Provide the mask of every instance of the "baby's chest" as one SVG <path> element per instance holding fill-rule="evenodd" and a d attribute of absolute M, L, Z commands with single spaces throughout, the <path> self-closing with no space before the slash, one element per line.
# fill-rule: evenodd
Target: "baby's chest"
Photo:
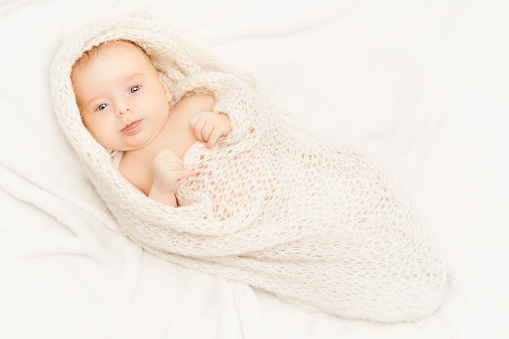
<path fill-rule="evenodd" d="M 136 151 L 126 152 L 119 168 L 121 174 L 136 187 L 148 195 L 153 183 L 153 161 L 162 151 L 168 149 L 179 158 L 182 159 L 190 147 L 196 142 L 196 138 L 190 129 L 188 125 L 181 121 L 171 121 L 173 124 L 167 124 L 168 127 L 162 130 L 158 137 L 145 147 Z"/>

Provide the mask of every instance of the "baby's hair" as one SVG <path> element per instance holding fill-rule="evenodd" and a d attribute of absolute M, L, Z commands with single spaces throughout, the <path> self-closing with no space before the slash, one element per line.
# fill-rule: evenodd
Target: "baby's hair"
<path fill-rule="evenodd" d="M 83 54 L 75 63 L 72 68 L 71 77 L 72 80 L 75 69 L 79 69 L 85 66 L 98 55 L 103 52 L 113 50 L 120 48 L 125 48 L 131 46 L 137 48 L 146 58 L 147 63 L 149 64 L 154 71 L 159 72 L 152 62 L 151 58 L 148 54 L 142 47 L 135 43 L 131 41 L 127 40 L 113 40 L 102 43 L 83 53 Z"/>

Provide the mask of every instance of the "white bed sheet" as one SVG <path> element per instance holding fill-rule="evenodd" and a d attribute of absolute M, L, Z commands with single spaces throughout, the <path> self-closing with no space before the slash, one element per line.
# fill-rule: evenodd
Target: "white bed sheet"
<path fill-rule="evenodd" d="M 288 2 L 280 0 L 245 1 L 165 0 L 131 1 L 127 0 L 51 1 L 0 1 L 0 117 L 0 338 L 464 338 L 509 338 L 509 258 L 508 243 L 509 140 L 505 132 L 509 118 L 509 3 L 502 1 L 388 0 L 384 1 L 322 0 Z M 362 144 L 378 156 L 396 174 L 413 199 L 444 249 L 450 273 L 445 305 L 433 316 L 418 323 L 384 325 L 343 319 L 323 314 L 303 312 L 249 286 L 182 268 L 145 253 L 117 232 L 115 223 L 85 177 L 73 153 L 60 132 L 51 110 L 48 88 L 49 67 L 55 53 L 65 37 L 93 20 L 148 10 L 156 12 L 183 33 L 224 60 L 254 73 L 260 92 L 304 121 L 310 128 L 334 139 Z"/>

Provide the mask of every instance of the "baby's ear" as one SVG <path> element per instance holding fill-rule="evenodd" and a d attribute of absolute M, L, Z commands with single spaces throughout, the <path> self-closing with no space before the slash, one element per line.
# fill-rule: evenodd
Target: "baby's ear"
<path fill-rule="evenodd" d="M 171 93 L 170 91 L 164 82 L 162 78 L 162 72 L 159 72 L 159 79 L 163 88 L 165 92 L 166 97 L 169 104 L 171 102 L 173 98 Z"/>

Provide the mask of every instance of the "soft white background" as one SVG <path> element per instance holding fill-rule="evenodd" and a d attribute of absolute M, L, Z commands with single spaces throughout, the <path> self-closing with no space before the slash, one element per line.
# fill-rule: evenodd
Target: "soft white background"
<path fill-rule="evenodd" d="M 119 0 L 55 1 L 0 0 L 0 338 L 417 338 L 509 338 L 509 250 L 509 196 L 509 139 L 506 135 L 509 109 L 509 7 L 508 1 L 428 0 L 388 0 L 384 1 L 330 0 L 289 1 L 277 0 L 242 1 L 174 0 L 123 1 Z M 260 92 L 316 130 L 334 139 L 358 143 L 375 153 L 396 175 L 415 202 L 443 248 L 451 271 L 446 299 L 438 313 L 425 321 L 410 324 L 382 325 L 302 312 L 247 286 L 182 268 L 147 254 L 118 234 L 114 223 L 80 169 L 77 159 L 61 134 L 51 110 L 48 83 L 49 68 L 55 52 L 68 35 L 91 21 L 142 10 L 154 11 L 191 39 L 221 58 L 254 74 Z"/>

